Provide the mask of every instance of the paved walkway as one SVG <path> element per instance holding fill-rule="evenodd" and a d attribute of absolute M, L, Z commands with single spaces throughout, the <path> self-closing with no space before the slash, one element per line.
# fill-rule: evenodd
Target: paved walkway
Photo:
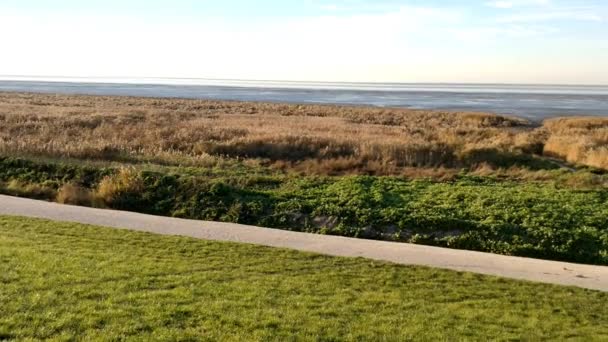
<path fill-rule="evenodd" d="M 575 286 L 597 290 L 608 291 L 608 267 L 585 265 L 497 255 L 470 251 L 456 250 L 418 245 L 310 234 L 226 223 L 198 221 L 147 215 L 135 213 L 71 206 L 0 195 L 0 215 L 14 215 L 82 223 L 168 235 L 177 235 L 212 240 L 238 242 L 285 248 L 336 256 L 361 257 L 409 265 L 420 265 L 540 282 Z"/>

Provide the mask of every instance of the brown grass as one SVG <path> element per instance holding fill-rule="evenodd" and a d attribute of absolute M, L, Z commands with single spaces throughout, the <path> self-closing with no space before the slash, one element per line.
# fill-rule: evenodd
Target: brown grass
<path fill-rule="evenodd" d="M 122 196 L 126 194 L 138 194 L 144 190 L 144 185 L 139 172 L 134 168 L 121 168 L 117 173 L 110 176 L 106 176 L 99 184 L 94 195 L 98 200 L 107 205 L 111 205 L 117 201 Z"/>
<path fill-rule="evenodd" d="M 56 194 L 55 190 L 49 187 L 43 185 L 37 184 L 33 184 L 16 180 L 12 180 L 8 182 L 0 182 L 0 193 L 13 196 L 18 196 L 34 198 L 38 199 L 51 200 L 55 198 Z"/>
<path fill-rule="evenodd" d="M 117 201 L 124 196 L 128 196 L 131 194 L 138 194 L 144 190 L 144 185 L 139 171 L 132 167 L 122 167 L 113 175 L 107 176 L 100 181 L 96 188 L 92 189 L 88 189 L 73 183 L 67 183 L 61 186 L 57 192 L 54 200 L 59 203 L 66 204 L 101 207 L 106 207 L 110 205 L 115 205 Z"/>
<path fill-rule="evenodd" d="M 608 118 L 584 117 L 576 118 L 562 118 L 547 120 L 544 125 L 545 129 L 549 132 L 549 137 L 544 147 L 545 154 L 564 159 L 572 163 L 581 164 L 599 168 L 608 169 Z"/>
<path fill-rule="evenodd" d="M 94 205 L 95 201 L 94 195 L 91 192 L 91 191 L 75 184 L 68 183 L 63 185 L 58 191 L 55 200 L 57 202 L 63 204 L 90 206 Z"/>
<path fill-rule="evenodd" d="M 0 93 L 0 154 L 37 155 L 83 159 L 123 161 L 149 161 L 157 163 L 215 166 L 226 158 L 311 174 L 407 174 L 413 168 L 438 169 L 432 172 L 444 173 L 446 169 L 469 167 L 505 160 L 517 161 L 519 156 L 545 153 L 579 163 L 605 168 L 607 151 L 600 144 L 607 139 L 605 125 L 596 122 L 559 124 L 553 121 L 541 129 L 519 119 L 489 114 L 338 106 L 300 105 L 173 99 L 49 95 Z M 586 132 L 593 132 L 591 142 L 572 151 L 570 140 L 578 140 Z"/>

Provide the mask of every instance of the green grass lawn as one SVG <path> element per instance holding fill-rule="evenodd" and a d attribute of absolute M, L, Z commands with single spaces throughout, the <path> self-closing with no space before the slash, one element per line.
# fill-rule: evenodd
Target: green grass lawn
<path fill-rule="evenodd" d="M 0 339 L 45 339 L 68 340 L 75 338 L 117 340 L 372 340 L 510 339 L 549 340 L 570 338 L 584 340 L 608 340 L 608 294 L 589 290 L 540 284 L 420 267 L 411 267 L 360 259 L 330 257 L 279 249 L 240 244 L 203 241 L 189 238 L 161 236 L 82 225 L 0 216 Z"/>

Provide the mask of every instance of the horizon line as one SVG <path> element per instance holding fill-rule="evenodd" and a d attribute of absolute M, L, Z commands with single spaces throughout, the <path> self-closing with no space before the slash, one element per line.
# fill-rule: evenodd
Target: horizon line
<path fill-rule="evenodd" d="M 566 83 L 531 83 L 525 82 L 521 83 L 505 82 L 425 82 L 409 82 L 405 81 L 401 82 L 363 81 L 319 81 L 297 80 L 248 79 L 230 78 L 181 77 L 145 76 L 69 76 L 47 75 L 0 75 L 0 81 L 21 81 L 13 78 L 29 78 L 43 80 L 53 83 L 52 79 L 73 79 L 92 80 L 96 79 L 103 80 L 186 80 L 213 81 L 244 82 L 288 83 L 313 84 L 344 84 L 391 85 L 474 85 L 497 86 L 563 86 L 586 87 L 607 87 L 608 83 L 604 84 Z M 100 82 L 91 82 L 95 84 Z"/>

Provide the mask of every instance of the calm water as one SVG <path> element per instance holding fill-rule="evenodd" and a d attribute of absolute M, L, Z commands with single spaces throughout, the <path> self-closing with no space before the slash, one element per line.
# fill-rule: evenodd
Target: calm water
<path fill-rule="evenodd" d="M 587 115 L 608 116 L 608 86 L 511 85 L 451 84 L 331 83 L 256 81 L 240 81 L 185 79 L 84 79 L 66 78 L 47 80 L 29 79 L 16 80 L 0 80 L 0 91 L 38 92 L 45 93 L 168 97 L 302 103 L 368 105 L 386 107 L 482 111 L 515 115 L 535 120 L 564 115 Z"/>

